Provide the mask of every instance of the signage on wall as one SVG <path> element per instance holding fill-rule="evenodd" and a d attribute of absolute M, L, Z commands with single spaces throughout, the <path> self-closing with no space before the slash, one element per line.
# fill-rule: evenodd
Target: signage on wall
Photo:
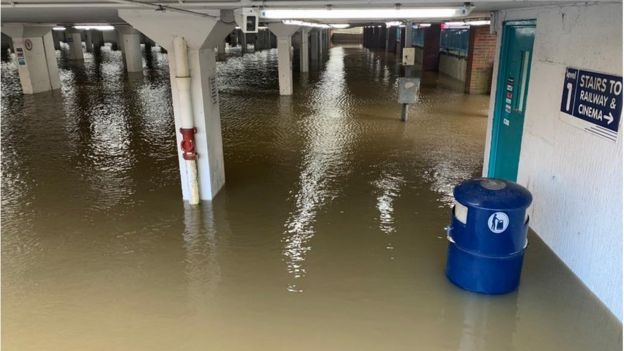
<path fill-rule="evenodd" d="M 560 110 L 564 119 L 568 122 L 597 136 L 612 141 L 616 141 L 619 128 L 622 110 L 622 77 L 608 74 L 589 71 L 568 67 L 565 74 L 563 86 Z"/>
<path fill-rule="evenodd" d="M 17 47 L 19 48 L 16 48 L 16 55 L 18 60 L 18 64 L 22 66 L 26 66 L 26 62 L 24 52 L 22 48 L 21 47 Z"/>
<path fill-rule="evenodd" d="M 26 50 L 31 51 L 33 46 L 32 41 L 30 39 L 26 39 L 24 42 L 24 47 L 25 45 Z"/>

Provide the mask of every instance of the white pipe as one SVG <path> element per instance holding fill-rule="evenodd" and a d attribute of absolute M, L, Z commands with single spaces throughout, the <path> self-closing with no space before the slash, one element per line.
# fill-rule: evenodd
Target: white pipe
<path fill-rule="evenodd" d="M 179 92 L 181 123 L 181 128 L 194 128 L 191 91 L 190 87 L 191 81 L 188 58 L 188 50 L 186 42 L 183 37 L 175 37 L 174 42 L 175 61 L 176 65 L 175 70 L 177 87 Z"/>
<path fill-rule="evenodd" d="M 179 100 L 180 124 L 181 128 L 190 129 L 194 128 L 191 88 L 191 80 L 188 55 L 188 47 L 184 38 L 179 36 L 174 38 L 173 45 L 174 45 L 175 63 L 176 85 L 178 92 Z M 197 164 L 195 159 L 190 160 L 186 159 L 187 179 L 190 193 L 189 204 L 196 205 L 200 203 L 199 186 Z"/>

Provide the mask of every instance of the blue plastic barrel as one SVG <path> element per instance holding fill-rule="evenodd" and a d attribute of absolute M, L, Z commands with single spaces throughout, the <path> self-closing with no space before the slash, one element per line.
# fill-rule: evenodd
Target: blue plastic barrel
<path fill-rule="evenodd" d="M 532 196 L 527 189 L 513 182 L 498 179 L 478 178 L 464 181 L 454 188 L 455 205 L 451 214 L 451 224 L 448 228 L 449 245 L 446 272 L 448 279 L 456 285 L 469 291 L 487 294 L 501 294 L 510 292 L 518 288 L 524 253 L 527 244 L 528 218 L 526 211 L 532 201 Z"/>

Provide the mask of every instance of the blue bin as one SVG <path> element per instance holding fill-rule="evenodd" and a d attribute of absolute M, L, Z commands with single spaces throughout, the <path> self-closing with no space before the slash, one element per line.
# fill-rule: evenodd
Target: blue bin
<path fill-rule="evenodd" d="M 528 190 L 516 183 L 498 179 L 478 178 L 465 181 L 454 188 L 455 203 L 451 215 L 451 224 L 447 229 L 449 243 L 446 273 L 448 279 L 456 285 L 468 291 L 487 294 L 503 294 L 515 290 L 519 283 L 524 253 L 527 244 L 528 218 L 526 211 L 532 201 L 532 196 Z"/>

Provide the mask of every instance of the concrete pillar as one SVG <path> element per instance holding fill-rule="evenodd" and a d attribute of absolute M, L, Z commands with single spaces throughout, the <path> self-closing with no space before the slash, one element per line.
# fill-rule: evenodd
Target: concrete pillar
<path fill-rule="evenodd" d="M 119 29 L 117 25 L 115 30 L 116 38 L 117 49 L 121 51 L 123 56 L 125 54 L 125 50 L 123 48 L 123 35 L 120 29 Z"/>
<path fill-rule="evenodd" d="M 259 30 L 257 34 L 256 32 L 256 39 L 254 44 L 254 48 L 257 52 L 258 51 L 266 49 L 266 46 L 264 38 L 265 38 L 264 32 L 266 32 L 263 30 Z"/>
<path fill-rule="evenodd" d="M 413 47 L 413 40 L 412 42 L 413 34 L 413 24 L 411 21 L 407 21 L 409 22 L 406 22 L 405 31 L 404 46 L 405 48 L 409 48 Z"/>
<path fill-rule="evenodd" d="M 292 44 L 292 35 L 300 28 L 297 26 L 288 25 L 281 23 L 269 23 L 269 29 L 277 36 L 278 62 L 279 85 L 280 91 L 280 95 L 292 95 L 293 91 L 292 64 L 291 48 Z"/>
<path fill-rule="evenodd" d="M 26 94 L 33 94 L 60 88 L 60 81 L 53 40 L 51 30 L 52 26 L 31 26 L 23 24 L 16 24 L 10 23 L 2 25 L 2 32 L 11 37 L 13 41 L 18 62 L 18 72 L 23 93 Z"/>
<path fill-rule="evenodd" d="M 126 25 L 115 26 L 119 34 L 119 35 L 127 72 L 140 72 L 143 70 L 142 53 L 140 43 L 141 45 L 141 33 L 130 26 Z"/>
<path fill-rule="evenodd" d="M 392 31 L 392 27 L 388 27 L 390 28 L 385 28 L 384 44 L 384 51 L 386 51 L 387 52 L 390 48 L 390 32 Z"/>
<path fill-rule="evenodd" d="M 424 33 L 423 60 L 422 71 L 438 71 L 439 59 L 439 48 L 441 28 L 440 24 L 432 24 L 431 26 L 424 29 Z"/>
<path fill-rule="evenodd" d="M 162 12 L 150 10 L 119 9 L 118 13 L 121 18 L 146 35 L 167 50 L 170 69 L 170 78 L 176 131 L 181 128 L 182 116 L 189 111 L 181 111 L 181 90 L 177 80 L 190 78 L 190 91 L 193 121 L 196 131 L 194 144 L 197 155 L 197 167 L 200 197 L 203 200 L 212 200 L 225 183 L 218 89 L 216 81 L 216 62 L 214 49 L 234 28 L 234 20 L 232 11 L 221 11 L 221 18 L 202 17 L 172 12 Z M 175 37 L 182 37 L 186 40 L 190 73 L 190 77 L 176 77 L 176 54 L 173 43 Z M 179 152 L 180 177 L 182 181 L 182 192 L 184 200 L 188 201 L 191 195 L 187 178 L 187 162 L 183 157 L 183 153 Z M 176 133 L 178 146 L 183 140 L 181 133 Z"/>
<path fill-rule="evenodd" d="M 263 40 L 263 49 L 267 50 L 270 49 L 271 49 L 271 37 L 273 36 L 270 30 L 266 29 L 261 31 Z"/>
<path fill-rule="evenodd" d="M 301 27 L 301 35 L 300 54 L 299 56 L 300 60 L 300 72 L 309 72 L 309 29 Z"/>
<path fill-rule="evenodd" d="M 99 53 L 101 50 L 101 48 L 104 44 L 104 35 L 102 31 L 98 30 L 90 30 L 91 34 L 91 38 L 92 42 L 93 50 L 94 53 Z"/>
<path fill-rule="evenodd" d="M 93 41 L 92 34 L 93 30 L 86 30 L 85 33 L 85 46 L 86 52 L 91 53 L 93 53 Z"/>
<path fill-rule="evenodd" d="M 238 30 L 238 36 L 239 42 L 241 46 L 241 53 L 244 54 L 247 52 L 247 39 L 246 34 L 241 31 L 243 30 Z"/>
<path fill-rule="evenodd" d="M 310 57 L 313 62 L 318 62 L 320 57 L 319 44 L 320 41 L 318 37 L 319 35 L 319 31 L 317 30 L 312 30 L 310 34 Z"/>
<path fill-rule="evenodd" d="M 319 29 L 318 39 L 319 43 L 318 45 L 319 49 L 319 58 L 321 61 L 325 54 L 325 50 L 324 37 L 323 29 Z"/>
<path fill-rule="evenodd" d="M 496 45 L 496 34 L 491 34 L 489 26 L 472 26 L 470 29 L 470 35 L 466 69 L 465 92 L 469 94 L 484 94 L 489 92 L 491 84 L 492 74 Z"/>
<path fill-rule="evenodd" d="M 81 30 L 72 29 L 66 29 L 66 39 L 69 46 L 69 59 L 74 60 L 83 60 L 84 58 L 82 44 Z"/>
<path fill-rule="evenodd" d="M 144 53 L 146 57 L 150 55 L 151 55 L 153 46 L 154 46 L 154 42 L 152 40 L 148 39 L 146 40 L 144 40 Z"/>
<path fill-rule="evenodd" d="M 404 28 L 399 27 L 399 32 L 397 33 L 396 52 L 397 57 L 398 57 L 402 55 L 402 49 L 404 45 L 405 41 L 405 28 L 403 27 Z"/>
<path fill-rule="evenodd" d="M 396 40 L 398 27 L 390 27 L 387 32 L 388 32 L 388 36 L 387 49 L 388 52 L 395 53 L 396 51 Z"/>
<path fill-rule="evenodd" d="M 54 49 L 57 50 L 61 50 L 61 42 L 64 42 L 64 32 L 62 31 L 54 31 L 53 29 L 52 33 L 54 45 Z"/>
<path fill-rule="evenodd" d="M 226 47 L 225 39 L 217 44 L 217 60 L 221 61 L 225 59 L 225 45 Z"/>
<path fill-rule="evenodd" d="M 260 51 L 265 49 L 264 38 L 264 32 L 263 30 L 259 30 L 255 37 L 254 48 L 255 51 Z"/>
<path fill-rule="evenodd" d="M 115 51 L 119 50 L 118 41 L 118 36 L 116 30 L 111 30 L 113 31 L 103 31 L 102 34 L 104 43 L 110 43 L 111 45 L 111 51 Z"/>

